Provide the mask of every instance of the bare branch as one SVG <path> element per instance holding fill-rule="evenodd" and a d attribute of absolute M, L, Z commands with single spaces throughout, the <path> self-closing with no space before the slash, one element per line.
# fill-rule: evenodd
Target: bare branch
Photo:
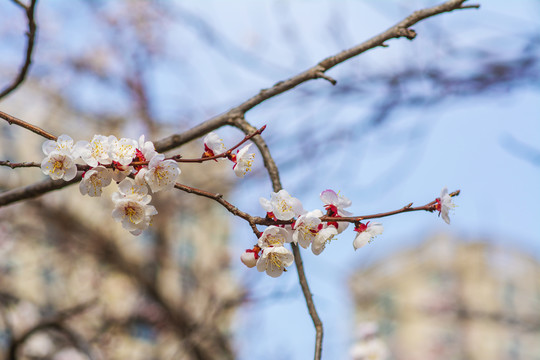
<path fill-rule="evenodd" d="M 35 21 L 35 7 L 38 0 L 32 0 L 28 7 L 23 4 L 17 0 L 12 0 L 15 4 L 25 9 L 28 21 L 28 30 L 26 34 L 28 38 L 26 48 L 26 53 L 25 58 L 23 64 L 20 69 L 17 76 L 10 85 L 0 92 L 0 99 L 4 98 L 17 88 L 25 79 L 29 69 L 32 62 L 32 56 L 35 43 L 37 28 Z"/>
<path fill-rule="evenodd" d="M 26 5 L 24 5 L 21 1 L 17 0 L 10 0 L 18 6 L 26 10 L 27 9 Z"/>
<path fill-rule="evenodd" d="M 11 168 L 12 169 L 18 168 L 33 167 L 40 167 L 41 165 L 39 163 L 33 162 L 11 163 L 13 162 L 7 161 L 0 161 L 0 166 L 6 166 Z"/>
<path fill-rule="evenodd" d="M 416 11 L 406 18 L 384 32 L 356 46 L 329 57 L 323 60 L 316 65 L 293 77 L 277 83 L 270 88 L 261 90 L 258 94 L 254 96 L 223 114 L 217 116 L 202 123 L 191 129 L 187 132 L 179 135 L 173 135 L 156 143 L 156 147 L 163 151 L 169 150 L 192 140 L 218 128 L 224 125 L 230 125 L 235 119 L 243 117 L 245 113 L 266 100 L 283 93 L 305 82 L 322 77 L 321 75 L 333 67 L 368 50 L 381 46 L 388 40 L 403 37 L 407 37 L 412 40 L 417 34 L 409 27 L 427 18 L 447 12 L 462 9 L 462 4 L 467 0 L 451 0 L 434 7 Z"/>
<path fill-rule="evenodd" d="M 305 299 L 309 314 L 313 322 L 316 331 L 315 344 L 314 359 L 317 360 L 321 359 L 322 355 L 323 326 L 323 324 L 317 312 L 311 291 L 306 277 L 300 252 L 298 247 L 295 243 L 291 243 L 296 267 L 303 295 Z"/>
<path fill-rule="evenodd" d="M 1 111 L 0 112 L 0 118 L 4 119 L 5 120 L 10 124 L 8 125 L 12 125 L 14 124 L 24 128 L 50 140 L 57 140 L 57 137 L 42 129 L 36 126 L 15 117 Z"/>
<path fill-rule="evenodd" d="M 59 180 L 44 180 L 34 184 L 7 191 L 0 194 L 0 207 L 24 200 L 31 199 L 52 191 L 61 189 L 70 185 L 77 183 L 82 179 L 82 175 L 79 174 L 73 179 L 69 181 Z"/>

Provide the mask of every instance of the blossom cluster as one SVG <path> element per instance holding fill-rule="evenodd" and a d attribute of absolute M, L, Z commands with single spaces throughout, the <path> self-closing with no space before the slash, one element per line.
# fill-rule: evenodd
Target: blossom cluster
<path fill-rule="evenodd" d="M 293 222 L 285 225 L 272 225 L 266 228 L 259 238 L 257 244 L 251 249 L 245 250 L 241 256 L 241 261 L 249 268 L 256 267 L 259 272 L 265 272 L 272 277 L 279 277 L 294 260 L 293 253 L 284 246 L 288 243 L 294 243 L 305 249 L 311 247 L 312 254 L 319 255 L 326 247 L 332 241 L 348 227 L 350 219 L 346 221 L 322 221 L 321 217 L 326 216 L 336 218 L 353 216 L 350 212 L 344 209 L 352 205 L 351 200 L 329 189 L 320 194 L 326 213 L 319 209 L 305 211 L 299 199 L 292 197 L 285 189 L 276 193 L 272 193 L 270 199 L 260 198 L 259 201 L 262 207 L 266 212 L 266 217 L 279 223 L 279 220 Z M 360 221 L 354 221 L 355 225 L 354 230 L 357 233 L 353 242 L 353 246 L 356 250 L 372 242 L 375 237 L 382 234 L 384 229 L 381 223 L 368 221 L 364 223 Z M 448 211 L 453 205 L 448 191 L 445 187 L 441 192 L 441 196 L 434 201 L 434 208 L 445 221 L 449 223 Z"/>
<path fill-rule="evenodd" d="M 306 249 L 310 247 L 314 255 L 319 255 L 336 236 L 344 231 L 348 226 L 348 222 L 321 222 L 321 217 L 325 215 L 333 217 L 342 217 L 352 215 L 345 208 L 350 207 L 353 203 L 348 199 L 332 190 L 323 191 L 320 196 L 326 210 L 326 215 L 319 209 L 308 211 L 304 210 L 303 206 L 299 199 L 292 197 L 285 189 L 272 194 L 270 199 L 260 198 L 259 202 L 267 214 L 267 218 L 275 220 L 293 220 L 291 225 L 272 225 L 266 228 L 260 237 L 256 246 L 252 249 L 246 250 L 241 257 L 242 262 L 249 267 L 256 267 L 259 272 L 265 271 L 270 277 L 279 277 L 294 260 L 293 253 L 284 246 L 288 243 L 295 243 Z M 354 230 L 359 232 L 357 238 L 361 237 L 360 241 L 354 240 L 353 245 L 356 249 L 363 246 L 368 242 L 363 240 L 367 236 L 368 240 L 382 232 L 382 225 L 376 223 L 363 228 L 364 224 L 358 222 L 359 226 Z M 371 231 L 375 224 L 376 231 Z"/>
<path fill-rule="evenodd" d="M 157 152 L 152 142 L 145 140 L 144 135 L 137 140 L 126 138 L 118 139 L 114 136 L 95 135 L 90 142 L 86 141 L 79 141 L 75 143 L 69 135 L 60 135 L 56 141 L 50 140 L 44 142 L 42 148 L 46 156 L 41 165 L 42 172 L 55 180 L 62 179 L 66 181 L 72 180 L 76 176 L 77 170 L 77 162 L 82 161 L 90 168 L 84 172 L 79 187 L 81 194 L 93 197 L 102 196 L 103 188 L 111 184 L 113 180 L 118 184 L 118 191 L 111 196 L 115 207 L 112 213 L 113 218 L 134 235 L 138 235 L 149 226 L 153 215 L 157 214 L 155 207 L 149 204 L 151 200 L 150 190 L 152 193 L 173 188 L 181 171 L 177 164 L 174 160 L 166 159 L 164 155 Z"/>
<path fill-rule="evenodd" d="M 226 157 L 217 158 L 216 161 L 227 158 L 233 162 L 233 171 L 237 177 L 243 177 L 250 171 L 254 161 L 255 155 L 254 153 L 248 153 L 248 152 L 252 144 L 249 144 L 240 149 L 235 153 L 227 153 Z M 212 157 L 224 154 L 228 151 L 222 140 L 215 132 L 211 132 L 207 134 L 203 140 L 205 150 L 203 154 L 203 158 L 208 157 Z"/>
<path fill-rule="evenodd" d="M 157 152 L 153 143 L 145 140 L 144 134 L 137 140 L 126 138 L 118 139 L 114 136 L 95 135 L 91 141 L 79 141 L 75 143 L 69 135 L 60 135 L 56 141 L 48 140 L 43 143 L 42 150 L 46 156 L 41 163 L 42 172 L 55 180 L 61 179 L 68 181 L 74 179 L 77 173 L 77 163 L 83 162 L 87 167 L 79 186 L 81 194 L 96 197 L 102 196 L 103 188 L 116 181 L 119 190 L 112 195 L 114 206 L 112 217 L 134 235 L 138 235 L 150 225 L 152 217 L 158 211 L 150 203 L 152 193 L 173 188 L 181 172 L 177 162 Z M 219 156 L 215 161 L 227 158 L 233 162 L 233 171 L 238 177 L 242 177 L 250 171 L 255 157 L 255 153 L 249 153 L 251 143 L 233 153 L 227 149 L 217 134 L 210 132 L 204 139 L 204 149 L 203 158 Z"/>

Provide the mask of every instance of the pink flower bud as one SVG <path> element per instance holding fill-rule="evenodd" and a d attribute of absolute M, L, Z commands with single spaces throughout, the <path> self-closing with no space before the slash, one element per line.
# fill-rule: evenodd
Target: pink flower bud
<path fill-rule="evenodd" d="M 241 260 L 248 268 L 252 268 L 257 265 L 257 261 L 259 257 L 257 253 L 253 250 L 251 249 L 247 249 L 241 256 Z"/>

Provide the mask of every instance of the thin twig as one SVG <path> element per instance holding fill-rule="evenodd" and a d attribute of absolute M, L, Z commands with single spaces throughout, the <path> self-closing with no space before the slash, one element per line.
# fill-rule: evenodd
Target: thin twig
<path fill-rule="evenodd" d="M 257 229 L 255 224 L 265 220 L 263 218 L 257 217 L 252 216 L 240 210 L 236 207 L 230 203 L 223 199 L 223 195 L 218 193 L 213 193 L 178 183 L 176 183 L 174 187 L 185 192 L 208 198 L 214 200 L 220 204 L 224 207 L 230 212 L 234 215 L 244 219 L 251 225 L 253 231 L 258 238 L 261 234 Z"/>
<path fill-rule="evenodd" d="M 181 155 L 177 155 L 164 159 L 167 160 L 173 160 L 179 163 L 201 163 L 206 161 L 215 160 L 222 158 L 227 158 L 231 155 L 233 151 L 252 138 L 256 135 L 260 135 L 266 128 L 266 124 L 260 128 L 245 136 L 242 140 L 232 147 L 220 154 L 212 156 L 198 158 L 194 158 L 190 159 L 182 158 Z M 131 162 L 129 165 L 136 166 L 147 165 L 150 163 L 147 161 Z"/>
<path fill-rule="evenodd" d="M 82 178 L 81 173 L 73 179 L 69 181 L 59 180 L 51 180 L 49 179 L 41 181 L 31 185 L 18 188 L 0 193 L 0 207 L 17 202 L 38 197 L 44 194 L 52 191 L 61 189 L 72 184 L 80 182 Z"/>
<path fill-rule="evenodd" d="M 34 162 L 27 162 L 17 163 L 13 163 L 8 160 L 9 161 L 0 161 L 0 166 L 6 166 L 11 168 L 12 169 L 19 168 L 34 167 L 38 167 L 42 166 L 38 163 Z"/>
<path fill-rule="evenodd" d="M 1 111 L 0 112 L 0 118 L 1 118 L 7 121 L 10 125 L 14 124 L 24 128 L 50 140 L 57 140 L 57 137 L 46 131 L 36 126 L 15 117 Z"/>
<path fill-rule="evenodd" d="M 33 49 L 34 49 L 37 27 L 35 20 L 35 7 L 38 0 L 32 0 L 28 7 L 16 0 L 12 0 L 15 4 L 25 9 L 26 14 L 28 22 L 28 30 L 26 34 L 28 38 L 26 48 L 26 53 L 23 64 L 20 69 L 17 76 L 10 85 L 0 92 L 0 99 L 4 98 L 18 87 L 25 79 L 29 69 L 32 62 Z"/>
<path fill-rule="evenodd" d="M 245 113 L 264 101 L 283 93 L 307 81 L 322 78 L 322 74 L 337 65 L 349 59 L 379 46 L 386 47 L 385 41 L 402 37 L 413 38 L 417 35 L 410 27 L 423 20 L 436 15 L 460 9 L 467 9 L 461 5 L 468 0 L 451 0 L 437 6 L 413 12 L 411 15 L 382 33 L 356 46 L 329 57 L 301 73 L 286 80 L 278 82 L 268 89 L 263 89 L 259 93 L 223 114 L 219 115 L 200 124 L 182 134 L 175 134 L 156 143 L 156 147 L 163 151 L 169 150 L 195 139 L 224 125 L 230 125 L 237 118 L 243 118 Z"/>
<path fill-rule="evenodd" d="M 248 134 L 242 140 L 232 147 L 223 153 L 209 157 L 205 157 L 200 159 L 180 159 L 176 161 L 181 162 L 199 162 L 211 160 L 215 160 L 221 158 L 228 158 L 232 153 L 232 152 L 238 148 L 243 144 L 255 136 L 261 134 L 266 128 L 266 124 L 259 129 Z"/>
<path fill-rule="evenodd" d="M 21 8 L 26 10 L 27 8 L 28 7 L 21 2 L 22 1 L 16 0 L 10 0 L 18 6 L 21 7 Z"/>
<path fill-rule="evenodd" d="M 299 282 L 305 299 L 307 308 L 315 328 L 316 333 L 315 338 L 315 342 L 314 359 L 319 360 L 322 356 L 322 352 L 323 328 L 323 324 L 317 312 L 313 298 L 304 269 L 301 254 L 297 245 L 293 243 L 291 243 L 293 253 L 296 267 L 299 278 Z"/>

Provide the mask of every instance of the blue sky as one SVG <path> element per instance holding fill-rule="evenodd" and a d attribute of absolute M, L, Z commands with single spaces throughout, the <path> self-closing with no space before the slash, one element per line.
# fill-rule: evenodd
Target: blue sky
<path fill-rule="evenodd" d="M 420 205 L 433 200 L 444 186 L 461 191 L 450 227 L 432 213 L 410 213 L 384 219 L 385 233 L 372 244 L 354 253 L 352 245 L 354 234 L 350 228 L 318 257 L 305 250 L 303 256 L 315 301 L 325 325 L 324 359 L 345 359 L 351 340 L 351 306 L 346 281 L 354 270 L 406 247 L 413 246 L 431 234 L 443 231 L 468 239 L 484 239 L 540 256 L 539 208 L 540 194 L 540 167 L 513 154 L 505 145 L 510 137 L 540 150 L 540 90 L 531 86 L 509 91 L 504 89 L 481 96 L 456 96 L 424 109 L 401 109 L 385 123 L 375 128 L 366 125 L 370 112 L 370 99 L 379 95 L 376 89 L 344 99 L 335 94 L 350 77 L 360 82 L 371 74 L 390 73 L 412 62 L 420 68 L 439 62 L 448 72 L 463 73 L 475 67 L 451 57 L 452 49 L 475 48 L 510 56 L 522 46 L 526 35 L 539 30 L 538 4 L 533 1 L 508 2 L 491 0 L 482 2 L 482 9 L 445 14 L 414 27 L 419 37 L 412 42 L 402 39 L 389 42 L 390 47 L 375 49 L 328 72 L 339 81 L 336 89 L 324 81 L 314 81 L 257 107 L 246 116 L 255 126 L 269 125 L 264 135 L 278 164 L 282 166 L 282 182 L 288 191 L 302 200 L 306 209 L 322 208 L 318 193 L 330 187 L 353 200 L 352 213 L 363 214 L 392 210 L 411 202 Z M 362 41 L 384 30 L 414 10 L 435 3 L 431 1 L 283 1 L 222 1 L 173 2 L 205 19 L 216 31 L 214 35 L 228 39 L 220 51 L 180 25 L 171 25 L 170 31 L 162 34 L 176 62 L 157 65 L 151 79 L 156 114 L 173 124 L 180 109 L 188 108 L 191 124 L 201 122 L 234 106 L 263 88 L 296 74 L 328 56 Z M 298 286 L 294 268 L 276 280 L 237 264 L 234 272 L 249 286 L 256 301 L 243 307 L 235 321 L 240 359 L 304 359 L 313 356 L 314 331 Z M 103 41 L 100 31 L 92 27 L 83 13 L 73 18 L 80 6 L 58 0 L 39 4 L 40 18 L 52 20 L 42 24 L 43 30 L 36 54 L 50 61 L 62 50 L 80 51 Z M 257 199 L 270 196 L 271 185 L 262 171 L 240 182 L 232 200 L 240 209 L 262 215 Z M 76 87 L 65 87 L 83 103 L 123 109 L 122 99 L 111 93 L 104 99 L 95 83 L 81 83 Z M 234 228 L 231 254 L 236 255 L 256 242 L 244 221 L 233 220 Z M 79 26 L 82 35 L 64 37 L 61 41 L 45 36 L 59 31 L 61 21 L 67 28 Z M 333 131 L 335 122 L 347 124 L 325 148 L 318 142 L 329 140 L 323 135 Z M 233 144 L 240 134 L 229 129 L 221 133 Z M 69 76 L 60 68 L 55 76 L 69 83 Z M 15 50 L 6 60 L 17 61 L 21 50 Z M 37 61 L 31 71 L 43 75 L 43 69 Z M 18 22 L 12 33 L 20 35 L 22 22 Z M 321 96 L 301 96 L 311 91 Z"/>

